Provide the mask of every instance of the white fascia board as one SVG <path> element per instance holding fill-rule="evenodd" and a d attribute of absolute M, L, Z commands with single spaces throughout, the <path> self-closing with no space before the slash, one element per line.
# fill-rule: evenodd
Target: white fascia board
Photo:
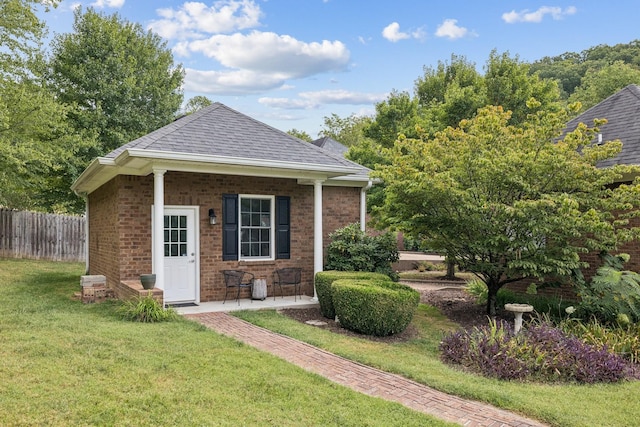
<path fill-rule="evenodd" d="M 71 187 L 71 190 L 78 194 L 91 192 L 87 189 L 93 180 L 98 179 L 103 174 L 105 167 L 115 166 L 113 159 L 98 157 L 93 160 L 89 165 L 74 182 Z"/>
<path fill-rule="evenodd" d="M 159 168 L 171 171 L 232 175 L 314 180 L 319 179 L 327 180 L 333 177 L 342 177 L 357 173 L 360 169 L 353 167 L 330 166 L 314 164 L 303 164 L 281 161 L 267 161 L 217 156 L 207 156 L 185 153 L 173 153 L 161 151 L 134 149 L 128 149 L 119 154 L 116 158 L 101 157 L 94 159 L 74 183 L 71 188 L 78 194 L 88 194 L 118 175 L 130 175 L 145 176 L 151 173 L 154 168 Z"/>
<path fill-rule="evenodd" d="M 222 165 L 246 167 L 265 168 L 271 170 L 289 170 L 305 172 L 319 172 L 329 177 L 333 176 L 348 175 L 357 173 L 360 169 L 356 167 L 340 166 L 331 166 L 316 164 L 305 163 L 303 164 L 285 161 L 252 159 L 232 157 L 170 152 L 153 150 L 135 149 L 129 149 L 122 152 L 115 160 L 116 164 L 121 164 L 125 163 L 127 159 L 132 157 L 145 158 L 151 160 L 163 160 L 168 162 L 196 163 Z"/>
<path fill-rule="evenodd" d="M 350 187 L 367 187 L 371 185 L 380 183 L 381 179 L 360 175 L 355 176 L 344 176 L 334 177 L 330 178 L 323 182 L 323 186 Z M 304 185 L 313 185 L 313 181 L 308 180 L 304 179 L 299 179 L 297 184 Z"/>

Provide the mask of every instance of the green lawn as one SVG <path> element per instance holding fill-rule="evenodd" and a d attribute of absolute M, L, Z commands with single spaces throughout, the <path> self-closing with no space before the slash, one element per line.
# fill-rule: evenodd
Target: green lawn
<path fill-rule="evenodd" d="M 111 426 L 182 425 L 367 426 L 436 426 L 449 425 L 396 404 L 362 395 L 298 368 L 275 357 L 258 351 L 185 320 L 159 324 L 144 324 L 121 321 L 115 314 L 116 303 L 85 305 L 71 298 L 77 290 L 84 265 L 0 259 L 0 422 L 3 426 L 22 425 L 107 425 Z M 262 315 L 281 322 L 273 312 Z"/>
<path fill-rule="evenodd" d="M 640 395 L 640 380 L 615 384 L 587 385 L 550 385 L 499 381 L 461 372 L 439 362 L 438 345 L 444 331 L 458 327 L 451 323 L 432 307 L 421 305 L 412 323 L 420 332 L 420 337 L 409 342 L 398 344 L 389 344 L 335 334 L 307 325 L 301 324 L 273 311 L 253 312 L 240 312 L 236 315 L 253 323 L 280 333 L 296 338 L 353 360 L 404 376 L 446 392 L 486 402 L 559 426 L 625 426 L 638 425 L 640 410 L 638 399 Z"/>

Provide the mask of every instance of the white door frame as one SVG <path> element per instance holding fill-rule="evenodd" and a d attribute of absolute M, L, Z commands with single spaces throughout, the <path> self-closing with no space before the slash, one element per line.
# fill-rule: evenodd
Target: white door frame
<path fill-rule="evenodd" d="M 200 207 L 196 205 L 165 205 L 163 210 L 190 210 L 193 212 L 194 222 L 193 229 L 194 237 L 195 276 L 194 280 L 195 286 L 195 299 L 194 303 L 199 304 L 200 302 L 200 255 L 199 251 L 200 247 L 200 226 L 199 215 Z M 151 206 L 152 214 L 152 260 L 156 260 L 155 253 L 156 247 L 155 236 L 159 234 L 163 237 L 163 233 L 156 233 L 154 215 L 153 217 L 154 205 Z M 159 271 L 154 267 L 155 272 L 164 276 L 164 271 Z M 161 288 L 164 292 L 165 281 L 161 280 L 162 286 Z M 164 256 L 163 252 L 160 256 Z M 164 245 L 164 240 L 163 243 L 161 247 Z"/>

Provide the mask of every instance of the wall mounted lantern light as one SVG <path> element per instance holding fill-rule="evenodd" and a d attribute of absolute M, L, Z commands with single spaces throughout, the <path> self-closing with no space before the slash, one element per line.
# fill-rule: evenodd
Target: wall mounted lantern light
<path fill-rule="evenodd" d="M 209 210 L 209 220 L 211 225 L 213 225 L 217 224 L 217 218 L 216 216 L 213 208 L 212 208 L 210 209 Z"/>

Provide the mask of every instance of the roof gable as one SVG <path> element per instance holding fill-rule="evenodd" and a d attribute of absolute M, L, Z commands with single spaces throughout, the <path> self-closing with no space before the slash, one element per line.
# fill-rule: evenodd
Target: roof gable
<path fill-rule="evenodd" d="M 607 123 L 601 126 L 599 130 L 603 141 L 607 141 L 619 139 L 623 144 L 622 150 L 617 157 L 599 162 L 597 166 L 604 167 L 619 164 L 640 165 L 640 87 L 632 84 L 626 87 L 589 109 L 567 123 L 567 132 L 575 129 L 580 122 L 593 127 L 593 119 L 607 119 Z"/>
<path fill-rule="evenodd" d="M 300 182 L 326 181 L 327 185 L 366 186 L 369 182 L 369 170 L 333 152 L 322 149 L 236 111 L 220 103 L 215 103 L 128 143 L 102 157 L 96 158 L 74 183 L 72 189 L 79 193 L 89 193 L 119 174 L 145 176 L 155 170 L 196 172 L 296 179 Z"/>
<path fill-rule="evenodd" d="M 295 163 L 353 167 L 353 163 L 340 156 L 333 155 L 310 144 L 234 110 L 220 103 L 215 103 L 192 114 L 181 118 L 159 129 L 130 142 L 106 155 L 107 158 L 115 158 L 125 150 L 130 149 L 150 150 L 171 153 L 181 153 L 263 161 L 278 161 L 287 160 Z"/>

